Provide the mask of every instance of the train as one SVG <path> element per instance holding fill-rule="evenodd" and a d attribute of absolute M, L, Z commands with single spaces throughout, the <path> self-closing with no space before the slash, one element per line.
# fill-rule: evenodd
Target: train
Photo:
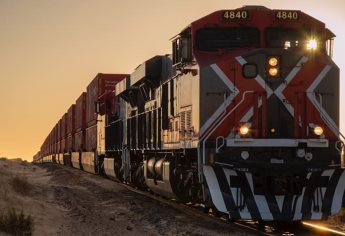
<path fill-rule="evenodd" d="M 99 73 L 52 129 L 33 159 L 36 163 L 53 162 L 108 177 L 163 196 L 183 202 L 203 204 L 206 209 L 225 215 L 231 220 L 284 221 L 321 220 L 337 213 L 344 204 L 345 178 L 343 154 L 344 138 L 339 129 L 339 100 L 340 70 L 332 59 L 335 35 L 322 22 L 299 10 L 278 10 L 255 5 L 213 12 L 191 23 L 171 39 L 172 52 L 165 55 L 156 55 L 142 63 L 130 74 L 105 74 Z"/>

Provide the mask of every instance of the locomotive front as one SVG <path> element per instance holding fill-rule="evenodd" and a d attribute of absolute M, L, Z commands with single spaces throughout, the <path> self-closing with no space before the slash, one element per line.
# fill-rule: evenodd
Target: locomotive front
<path fill-rule="evenodd" d="M 219 211 L 228 214 L 231 219 L 283 220 L 324 219 L 340 210 L 342 203 L 345 186 L 345 174 L 341 166 L 341 154 L 342 144 L 339 139 L 339 69 L 331 59 L 333 35 L 324 24 L 300 11 L 280 10 L 272 10 L 262 7 L 251 6 L 232 10 L 219 11 L 193 22 L 189 28 L 193 47 L 193 54 L 199 68 L 200 125 L 198 150 L 200 163 L 200 179 L 205 179 L 204 198 Z"/>

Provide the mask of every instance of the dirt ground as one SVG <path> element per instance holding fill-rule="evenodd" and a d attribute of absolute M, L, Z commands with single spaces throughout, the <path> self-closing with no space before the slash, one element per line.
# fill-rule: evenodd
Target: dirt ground
<path fill-rule="evenodd" d="M 122 185 L 110 180 L 78 170 L 51 164 L 35 165 L 19 161 L 0 160 L 0 212 L 12 207 L 31 215 L 34 219 L 34 235 L 153 235 L 232 235 L 236 236 L 255 235 L 240 230 L 229 222 L 220 222 L 193 214 L 188 211 L 180 210 L 169 205 L 131 191 Z M 23 177 L 30 183 L 31 189 L 27 194 L 21 194 L 15 192 L 10 184 L 11 179 L 16 175 Z"/>

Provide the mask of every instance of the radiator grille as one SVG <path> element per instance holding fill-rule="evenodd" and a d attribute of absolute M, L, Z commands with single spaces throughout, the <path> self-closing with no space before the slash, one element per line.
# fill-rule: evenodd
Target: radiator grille
<path fill-rule="evenodd" d="M 186 110 L 180 113 L 180 137 L 181 139 L 186 138 L 190 138 L 192 133 L 192 110 L 190 109 L 188 110 Z"/>

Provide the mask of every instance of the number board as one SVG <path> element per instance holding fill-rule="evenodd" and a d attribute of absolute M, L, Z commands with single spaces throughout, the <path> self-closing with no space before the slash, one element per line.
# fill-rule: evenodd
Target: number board
<path fill-rule="evenodd" d="M 227 10 L 222 12 L 222 19 L 227 20 L 244 20 L 249 18 L 249 16 L 248 11 L 242 10 Z"/>
<path fill-rule="evenodd" d="M 276 19 L 283 20 L 298 20 L 299 18 L 299 12 L 297 11 L 276 11 L 275 14 Z"/>

